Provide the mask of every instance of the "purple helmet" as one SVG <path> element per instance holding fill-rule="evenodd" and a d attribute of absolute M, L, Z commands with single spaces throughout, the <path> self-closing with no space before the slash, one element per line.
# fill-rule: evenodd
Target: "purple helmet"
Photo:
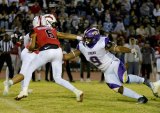
<path fill-rule="evenodd" d="M 84 38 L 83 38 L 85 43 L 87 46 L 92 48 L 97 42 L 99 40 L 100 36 L 99 30 L 95 28 L 90 28 L 84 31 Z"/>

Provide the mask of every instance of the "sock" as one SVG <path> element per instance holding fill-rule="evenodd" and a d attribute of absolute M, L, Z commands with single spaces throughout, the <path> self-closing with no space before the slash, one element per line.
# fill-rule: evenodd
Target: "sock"
<path fill-rule="evenodd" d="M 141 97 L 142 97 L 144 96 L 140 95 L 134 91 L 128 88 L 124 87 L 123 94 L 125 96 L 132 98 L 137 99 Z"/>
<path fill-rule="evenodd" d="M 128 75 L 129 77 L 129 83 L 143 83 L 145 79 L 139 76 L 134 75 L 130 74 Z"/>
<path fill-rule="evenodd" d="M 76 95 L 77 94 L 80 92 L 79 90 L 75 88 L 73 91 Z"/>
<path fill-rule="evenodd" d="M 28 87 L 23 87 L 23 91 L 28 92 Z"/>
<path fill-rule="evenodd" d="M 9 80 L 9 85 L 12 86 L 13 85 L 13 81 L 11 80 Z"/>

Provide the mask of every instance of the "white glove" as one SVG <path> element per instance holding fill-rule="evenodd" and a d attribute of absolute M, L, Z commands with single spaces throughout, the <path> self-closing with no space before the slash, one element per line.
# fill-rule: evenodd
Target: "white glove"
<path fill-rule="evenodd" d="M 76 38 L 77 40 L 81 40 L 84 39 L 80 36 L 77 36 Z"/>
<path fill-rule="evenodd" d="M 134 54 L 134 57 L 137 58 L 137 51 L 134 47 L 132 50 L 131 48 L 131 53 Z"/>

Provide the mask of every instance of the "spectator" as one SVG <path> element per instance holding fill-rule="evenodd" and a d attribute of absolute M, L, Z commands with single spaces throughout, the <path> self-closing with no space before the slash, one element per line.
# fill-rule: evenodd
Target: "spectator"
<path fill-rule="evenodd" d="M 45 69 L 45 80 L 48 81 L 53 81 L 52 71 L 52 67 L 50 62 L 48 62 L 47 64 L 46 62 Z M 49 73 L 49 78 L 48 76 Z"/>
<path fill-rule="evenodd" d="M 19 4 L 19 11 L 23 13 L 27 13 L 29 10 L 29 8 L 25 2 L 23 2 Z"/>
<path fill-rule="evenodd" d="M 35 15 L 39 13 L 40 13 L 41 9 L 41 8 L 38 2 L 34 2 L 34 3 L 33 7 L 32 5 L 30 9 L 33 14 Z"/>
<path fill-rule="evenodd" d="M 112 21 L 114 25 L 116 22 L 116 16 L 117 8 L 116 8 L 114 3 L 112 3 L 110 9 L 111 19 L 111 23 Z"/>
<path fill-rule="evenodd" d="M 125 42 L 124 36 L 122 35 L 118 36 L 116 37 L 118 37 L 117 41 L 117 45 L 120 46 L 124 46 Z M 124 65 L 125 63 L 125 57 L 124 59 L 125 55 L 124 53 L 116 53 L 115 56 L 120 59 L 120 60 Z"/>
<path fill-rule="evenodd" d="M 119 34 L 121 34 L 125 32 L 126 32 L 125 29 L 122 19 L 120 19 L 122 18 L 118 19 L 115 27 L 113 31 Z"/>
<path fill-rule="evenodd" d="M 11 2 L 11 5 L 9 5 L 9 10 L 8 10 L 10 14 L 13 10 L 16 14 L 18 12 L 18 8 L 16 4 L 16 2 Z M 10 4 L 10 3 L 9 2 L 9 4 Z"/>
<path fill-rule="evenodd" d="M 145 40 L 147 36 L 147 34 L 144 28 L 144 25 L 142 24 L 137 28 L 136 29 L 136 35 L 143 40 Z"/>
<path fill-rule="evenodd" d="M 152 65 L 155 60 L 154 61 L 155 58 L 154 53 L 155 53 L 153 48 L 149 46 L 151 45 L 150 44 L 149 41 L 146 41 L 144 45 L 141 49 L 142 57 L 142 64 L 141 65 L 142 77 L 149 79 L 150 79 L 150 75 L 152 71 Z"/>
<path fill-rule="evenodd" d="M 11 29 L 13 20 L 14 20 L 17 15 L 15 11 L 10 11 L 12 12 L 8 15 L 9 19 L 8 18 L 9 24 L 9 29 Z"/>
<path fill-rule="evenodd" d="M 0 15 L 0 27 L 3 28 L 8 29 L 9 27 L 8 18 L 9 18 L 6 11 L 3 11 Z"/>
<path fill-rule="evenodd" d="M 154 24 L 159 25 L 160 23 L 160 3 L 156 4 L 156 5 L 153 11 L 153 14 L 155 18 L 156 23 Z"/>
<path fill-rule="evenodd" d="M 123 0 L 125 1 L 121 2 L 121 13 L 122 15 L 126 15 L 129 14 L 129 13 L 131 9 L 131 7 L 130 0 Z"/>
<path fill-rule="evenodd" d="M 96 8 L 95 6 L 95 15 L 97 19 L 97 22 L 99 22 L 103 16 L 104 8 L 103 9 L 103 5 L 100 1 L 97 6 Z"/>
<path fill-rule="evenodd" d="M 144 2 L 140 8 L 140 12 L 141 16 L 148 16 L 149 18 L 150 14 L 150 9 L 146 2 Z"/>
<path fill-rule="evenodd" d="M 124 26 L 127 27 L 130 25 L 130 15 L 128 14 L 126 14 L 123 20 Z"/>
<path fill-rule="evenodd" d="M 130 37 L 129 44 L 127 47 L 131 49 L 133 49 L 133 48 L 137 50 L 138 51 L 138 55 L 137 56 L 139 57 L 135 57 L 133 54 L 129 53 L 125 53 L 125 62 L 127 69 L 128 74 L 140 75 L 139 74 L 140 70 L 139 72 L 140 64 L 142 60 L 140 49 L 141 48 L 137 45 L 136 44 L 136 39 L 134 37 Z"/>
<path fill-rule="evenodd" d="M 8 14 L 8 8 L 7 1 L 6 0 L 2 0 L 2 3 L 0 3 L 0 13 L 3 13 L 1 12 L 6 11 Z"/>
<path fill-rule="evenodd" d="M 155 28 L 150 25 L 152 24 L 148 23 L 147 24 L 146 28 L 145 26 L 145 30 L 147 37 L 146 41 L 147 39 L 150 43 L 150 47 L 151 45 L 153 48 L 154 44 L 154 40 L 155 41 L 153 37 L 155 36 L 156 32 Z"/>
<path fill-rule="evenodd" d="M 22 29 L 22 20 L 20 15 L 18 15 L 14 18 L 11 28 L 13 29 L 17 27 L 20 29 Z"/>
<path fill-rule="evenodd" d="M 156 76 L 156 80 L 160 80 L 160 40 L 159 40 L 156 47 L 155 48 L 156 51 L 155 51 L 156 65 L 156 73 L 157 71 Z"/>
<path fill-rule="evenodd" d="M 156 4 L 156 5 L 153 10 L 153 15 L 156 17 L 160 16 L 160 4 Z"/>
<path fill-rule="evenodd" d="M 91 82 L 90 77 L 90 62 L 87 61 L 83 54 L 80 54 L 80 81 L 83 82 L 84 80 L 84 75 L 85 69 L 87 73 L 87 77 L 86 82 Z"/>
<path fill-rule="evenodd" d="M 12 34 L 11 36 L 11 40 L 13 44 L 13 48 L 11 50 L 11 55 L 12 63 L 14 70 L 14 74 L 17 74 L 20 67 L 20 58 L 21 48 L 19 44 L 18 45 L 19 38 L 18 40 L 18 35 L 16 34 Z"/>
<path fill-rule="evenodd" d="M 109 20 L 104 22 L 103 23 L 103 30 L 106 32 L 111 32 L 113 29 L 113 23 Z"/>
<path fill-rule="evenodd" d="M 67 60 L 65 62 L 64 60 L 63 66 L 63 70 L 64 72 L 64 67 L 66 71 L 70 82 L 74 82 L 71 72 L 70 62 L 71 61 Z M 63 45 L 63 54 L 66 54 L 71 52 L 71 46 L 69 42 L 70 41 L 64 40 L 62 47 Z"/>

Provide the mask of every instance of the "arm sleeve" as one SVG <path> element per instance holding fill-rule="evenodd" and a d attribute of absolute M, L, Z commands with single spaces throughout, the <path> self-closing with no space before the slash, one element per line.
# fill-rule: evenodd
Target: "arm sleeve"
<path fill-rule="evenodd" d="M 110 49 L 114 44 L 115 46 L 115 43 L 109 40 L 110 39 L 106 37 L 105 40 L 105 47 L 106 49 Z"/>

